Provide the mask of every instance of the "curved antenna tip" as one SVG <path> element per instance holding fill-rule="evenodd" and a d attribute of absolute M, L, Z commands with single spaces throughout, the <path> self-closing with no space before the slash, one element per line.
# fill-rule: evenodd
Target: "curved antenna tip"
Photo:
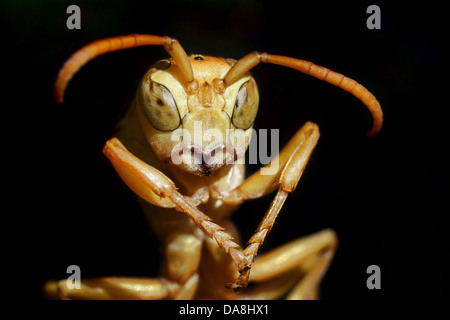
<path fill-rule="evenodd" d="M 382 125 L 382 119 L 380 123 L 378 123 L 374 124 L 371 130 L 369 130 L 366 134 L 367 137 L 371 138 L 375 136 L 381 131 Z"/>

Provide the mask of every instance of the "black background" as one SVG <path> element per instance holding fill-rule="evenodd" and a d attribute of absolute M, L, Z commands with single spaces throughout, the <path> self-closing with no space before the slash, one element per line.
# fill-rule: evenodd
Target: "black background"
<path fill-rule="evenodd" d="M 308 120 L 316 122 L 321 130 L 321 137 L 295 193 L 290 196 L 261 252 L 293 239 L 326 228 L 334 228 L 340 239 L 337 255 L 323 282 L 322 298 L 327 299 L 432 299 L 445 296 L 449 264 L 449 243 L 443 218 L 448 209 L 448 181 L 444 178 L 447 120 L 443 112 L 449 106 L 443 76 L 445 15 L 443 8 L 428 2 L 421 6 L 408 2 L 394 6 L 386 1 L 347 3 L 256 1 L 197 1 L 74 1 L 7 1 L 0 4 L 4 79 L 4 141 L 8 147 L 1 155 L 10 163 L 4 167 L 5 175 L 10 176 L 8 198 L 14 204 L 4 211 L 16 221 L 4 225 L 10 240 L 5 244 L 14 257 L 8 260 L 22 295 L 42 300 L 41 287 L 45 280 L 67 278 L 66 269 L 71 263 L 80 266 L 83 277 L 110 276 L 156 276 L 160 257 L 154 236 L 148 228 L 133 195 L 120 180 L 102 153 L 102 147 L 131 101 L 141 76 L 152 63 L 168 55 L 161 47 L 146 47 L 108 54 L 89 63 L 75 76 L 66 93 L 66 103 L 60 107 L 52 99 L 52 84 L 61 65 L 78 48 L 96 39 L 133 33 L 167 35 L 177 38 L 189 54 L 200 53 L 237 59 L 255 50 L 305 59 L 344 74 L 366 86 L 379 100 L 385 113 L 385 124 L 379 135 L 369 139 L 364 135 L 371 125 L 370 114 L 356 98 L 338 88 L 289 69 L 271 65 L 260 65 L 252 71 L 259 85 L 261 102 L 255 128 L 280 129 L 281 147 Z M 266 198 L 245 203 L 233 217 L 247 240 L 257 226 L 272 198 Z M 81 30 L 68 30 L 66 8 L 71 3 L 81 7 Z M 368 30 L 366 7 L 376 3 L 381 9 L 381 30 Z M 381 290 L 368 290 L 366 268 L 373 263 L 381 268 Z"/>

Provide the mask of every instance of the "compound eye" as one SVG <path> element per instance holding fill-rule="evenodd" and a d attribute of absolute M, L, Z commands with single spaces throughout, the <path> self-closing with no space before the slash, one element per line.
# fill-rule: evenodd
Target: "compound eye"
<path fill-rule="evenodd" d="M 181 120 L 175 99 L 170 91 L 164 86 L 154 82 L 150 78 L 144 85 L 144 89 L 140 97 L 140 103 L 145 117 L 154 128 L 160 131 L 171 131 L 179 127 Z"/>
<path fill-rule="evenodd" d="M 259 101 L 259 97 L 255 81 L 252 77 L 251 79 L 242 85 L 237 95 L 233 112 L 232 119 L 233 124 L 238 128 L 246 130 L 251 127 L 255 119 L 257 113 Z"/>

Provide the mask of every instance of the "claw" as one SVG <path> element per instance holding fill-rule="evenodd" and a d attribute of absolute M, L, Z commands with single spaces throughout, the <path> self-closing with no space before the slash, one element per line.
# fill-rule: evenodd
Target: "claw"
<path fill-rule="evenodd" d="M 233 289 L 237 294 L 242 288 L 246 288 L 248 285 L 250 272 L 251 268 L 249 267 L 247 267 L 240 271 L 240 275 L 237 280 L 233 283 L 229 283 L 224 286 L 228 289 Z"/>

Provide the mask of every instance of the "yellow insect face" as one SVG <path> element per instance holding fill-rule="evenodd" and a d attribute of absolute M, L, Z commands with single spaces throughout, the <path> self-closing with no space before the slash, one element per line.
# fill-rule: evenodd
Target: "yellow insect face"
<path fill-rule="evenodd" d="M 224 89 L 217 85 L 225 76 L 235 61 L 231 59 L 227 59 L 197 55 L 193 55 L 189 57 L 195 80 L 188 87 L 179 67 L 173 59 L 159 61 L 151 67 L 142 80 L 137 100 L 138 114 L 140 122 L 147 139 L 155 152 L 160 159 L 169 162 L 190 173 L 202 176 L 207 175 L 225 165 L 242 158 L 250 142 L 251 132 L 258 108 L 259 96 L 256 83 L 251 75 L 247 73 L 237 81 Z"/>

